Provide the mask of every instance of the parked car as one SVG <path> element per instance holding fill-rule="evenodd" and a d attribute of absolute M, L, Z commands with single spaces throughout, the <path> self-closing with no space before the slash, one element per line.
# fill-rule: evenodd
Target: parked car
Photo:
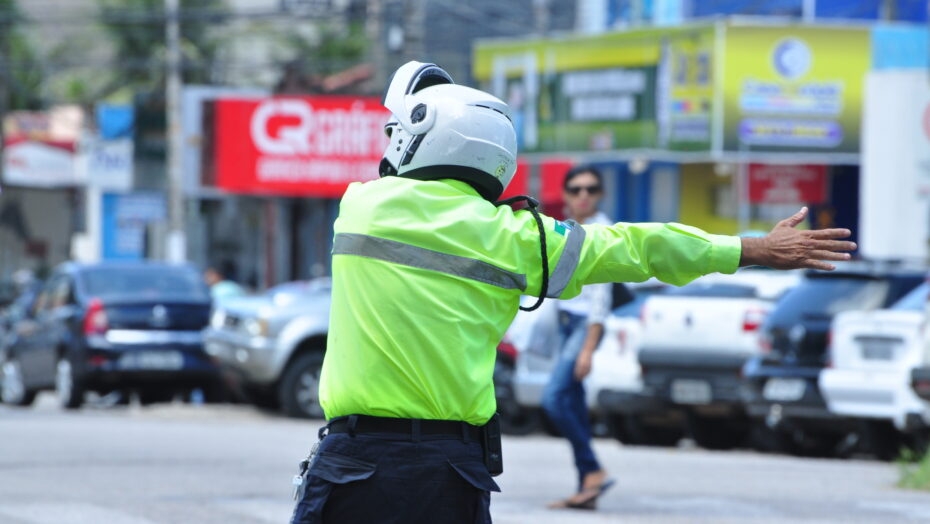
<path fill-rule="evenodd" d="M 498 409 L 511 433 L 525 433 L 533 431 L 542 424 L 551 431 L 540 411 L 543 391 L 559 356 L 558 301 L 547 299 L 540 308 L 531 312 L 519 311 L 498 348 L 498 362 L 495 385 L 498 396 Z M 646 296 L 668 286 L 655 280 L 645 282 L 616 286 L 614 290 L 614 309 L 605 324 L 605 333 L 592 361 L 592 372 L 585 381 L 589 405 L 595 418 L 600 416 L 597 401 L 598 393 L 602 387 L 638 389 L 638 365 L 633 362 L 639 322 L 639 307 Z M 512 381 L 510 386 L 507 381 L 509 377 Z"/>
<path fill-rule="evenodd" d="M 273 287 L 262 295 L 228 299 L 217 305 L 208 328 L 204 332 L 206 351 L 219 361 L 224 374 L 249 401 L 263 407 L 282 410 L 288 416 L 306 418 L 323 418 L 318 396 L 319 378 L 326 346 L 330 306 L 330 279 L 322 278 L 309 281 L 293 282 Z"/>
<path fill-rule="evenodd" d="M 826 368 L 820 373 L 819 386 L 831 413 L 859 421 L 858 430 L 864 449 L 885 460 L 897 458 L 901 446 L 907 445 L 921 452 L 930 437 L 930 405 L 922 401 L 911 387 L 911 370 L 921 364 L 923 352 L 924 311 L 930 289 L 930 284 L 925 282 L 896 302 L 890 308 L 873 311 L 848 311 L 837 314 L 832 321 L 828 346 L 828 359 Z"/>
<path fill-rule="evenodd" d="M 921 354 L 920 362 L 911 372 L 911 386 L 914 392 L 930 406 L 930 300 L 925 304 L 924 315 L 924 322 L 922 327 Z"/>
<path fill-rule="evenodd" d="M 711 274 L 663 294 L 650 297 L 643 307 L 641 345 L 638 357 L 643 377 L 643 396 L 650 400 L 638 412 L 627 414 L 626 423 L 628 427 L 655 433 L 662 427 L 668 432 L 689 434 L 699 446 L 714 449 L 728 449 L 746 443 L 750 433 L 750 422 L 744 411 L 739 393 L 740 372 L 747 359 L 761 353 L 758 341 L 758 330 L 778 299 L 801 279 L 801 274 L 760 268 L 745 268 L 732 275 Z"/>
<path fill-rule="evenodd" d="M 663 428 L 653 431 L 636 424 L 638 414 L 651 409 L 656 399 L 643 394 L 643 384 L 641 367 L 638 360 L 642 337 L 642 309 L 651 297 L 663 295 L 676 289 L 654 279 L 642 284 L 628 286 L 633 296 L 632 301 L 614 309 L 605 324 L 604 336 L 592 359 L 592 370 L 586 381 L 587 400 L 594 418 L 605 423 L 609 435 L 626 444 L 671 445 L 681 439 L 681 432 Z"/>
<path fill-rule="evenodd" d="M 42 281 L 36 280 L 23 287 L 11 302 L 0 310 L 0 352 L 2 352 L 4 346 L 10 343 L 10 339 L 14 332 L 14 327 L 32 308 L 36 299 L 41 291 L 42 287 Z"/>
<path fill-rule="evenodd" d="M 786 293 L 766 319 L 759 334 L 764 354 L 748 360 L 743 369 L 742 395 L 749 415 L 769 429 L 765 447 L 800 454 L 832 455 L 845 453 L 849 449 L 850 437 L 855 429 L 855 423 L 829 411 L 818 386 L 819 374 L 827 363 L 827 340 L 830 324 L 836 314 L 851 310 L 870 311 L 888 307 L 923 282 L 926 273 L 924 269 L 908 269 L 890 264 L 856 262 L 839 265 L 837 270 L 830 272 L 807 271 L 802 281 Z"/>
<path fill-rule="evenodd" d="M 56 268 L 29 311 L 16 323 L 14 339 L 4 348 L 2 357 L 3 401 L 8 404 L 29 405 L 41 390 L 54 390 L 62 407 L 70 409 L 81 407 L 87 392 L 106 393 L 136 391 L 142 404 L 170 400 L 177 394 L 186 394 L 195 389 L 201 389 L 208 400 L 219 400 L 224 396 L 216 367 L 204 352 L 201 331 L 208 322 L 211 304 L 209 293 L 197 270 L 190 266 L 146 262 L 136 263 L 64 264 Z"/>

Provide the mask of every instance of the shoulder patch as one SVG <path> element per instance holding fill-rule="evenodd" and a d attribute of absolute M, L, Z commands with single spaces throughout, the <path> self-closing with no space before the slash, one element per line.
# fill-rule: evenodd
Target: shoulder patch
<path fill-rule="evenodd" d="M 564 221 L 556 220 L 554 223 L 554 231 L 560 235 L 565 236 L 573 229 L 572 225 Z"/>

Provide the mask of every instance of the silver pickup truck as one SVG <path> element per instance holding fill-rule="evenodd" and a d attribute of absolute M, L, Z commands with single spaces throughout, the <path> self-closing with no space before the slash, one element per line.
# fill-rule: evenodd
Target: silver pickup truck
<path fill-rule="evenodd" d="M 802 278 L 800 273 L 748 268 L 731 275 L 708 275 L 671 292 L 650 297 L 643 306 L 641 344 L 638 356 L 643 378 L 643 395 L 654 399 L 651 410 L 637 413 L 627 424 L 648 432 L 652 426 L 677 427 L 686 431 L 702 448 L 725 449 L 742 444 L 749 435 L 750 424 L 742 409 L 740 393 L 740 370 L 747 359 L 764 351 L 759 342 L 759 329 L 777 299 Z"/>
<path fill-rule="evenodd" d="M 204 332 L 205 349 L 219 364 L 228 381 L 249 401 L 262 407 L 279 409 L 289 416 L 304 418 L 323 418 L 323 412 L 319 405 L 318 392 L 319 377 L 326 345 L 330 306 L 330 279 L 322 278 L 304 282 L 292 282 L 274 287 L 262 295 L 229 299 L 218 304 L 213 312 L 210 325 Z"/>

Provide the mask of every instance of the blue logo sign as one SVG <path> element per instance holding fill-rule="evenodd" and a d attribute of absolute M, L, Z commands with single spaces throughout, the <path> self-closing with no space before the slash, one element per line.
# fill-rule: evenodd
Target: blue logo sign
<path fill-rule="evenodd" d="M 787 79 L 792 80 L 799 78 L 806 74 L 810 69 L 812 62 L 812 55 L 810 49 L 802 40 L 795 38 L 786 38 L 778 43 L 775 48 L 772 55 L 773 66 L 779 75 Z"/>

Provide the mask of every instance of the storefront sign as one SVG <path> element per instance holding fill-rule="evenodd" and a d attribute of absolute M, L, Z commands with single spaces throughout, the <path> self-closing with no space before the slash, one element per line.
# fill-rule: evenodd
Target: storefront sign
<path fill-rule="evenodd" d="M 870 39 L 866 29 L 785 27 L 727 27 L 724 76 L 725 124 L 724 149 L 728 151 L 794 151 L 836 153 L 858 153 L 859 136 L 863 81 L 870 64 Z"/>
<path fill-rule="evenodd" d="M 333 197 L 340 197 L 349 183 L 378 178 L 378 165 L 388 142 L 382 129 L 389 115 L 377 98 L 335 97 L 317 97 L 253 99 L 222 99 L 216 102 L 214 149 L 217 187 L 233 192 Z"/>
<path fill-rule="evenodd" d="M 826 167 L 822 165 L 781 165 L 749 164 L 749 199 L 751 203 L 768 204 L 818 204 L 826 201 L 827 193 L 827 184 Z"/>
<path fill-rule="evenodd" d="M 610 151 L 619 148 L 656 147 L 657 79 L 662 31 L 649 29 L 646 36 L 638 35 L 632 38 L 616 34 L 558 40 L 527 41 L 501 45 L 491 43 L 478 45 L 475 58 L 476 75 L 484 88 L 510 105 L 520 152 Z"/>
<path fill-rule="evenodd" d="M 146 257 L 145 249 L 146 229 L 152 222 L 163 222 L 167 216 L 167 208 L 164 195 L 160 193 L 135 192 L 123 194 L 119 193 L 103 193 L 102 198 L 102 214 L 101 255 L 104 260 L 140 260 Z"/>
<path fill-rule="evenodd" d="M 60 106 L 46 111 L 39 112 L 15 111 L 6 116 L 4 120 L 3 168 L 4 183 L 14 185 L 29 187 L 65 187 L 78 185 L 83 182 L 81 175 L 76 169 L 76 147 L 83 120 L 83 111 L 77 106 Z"/>

